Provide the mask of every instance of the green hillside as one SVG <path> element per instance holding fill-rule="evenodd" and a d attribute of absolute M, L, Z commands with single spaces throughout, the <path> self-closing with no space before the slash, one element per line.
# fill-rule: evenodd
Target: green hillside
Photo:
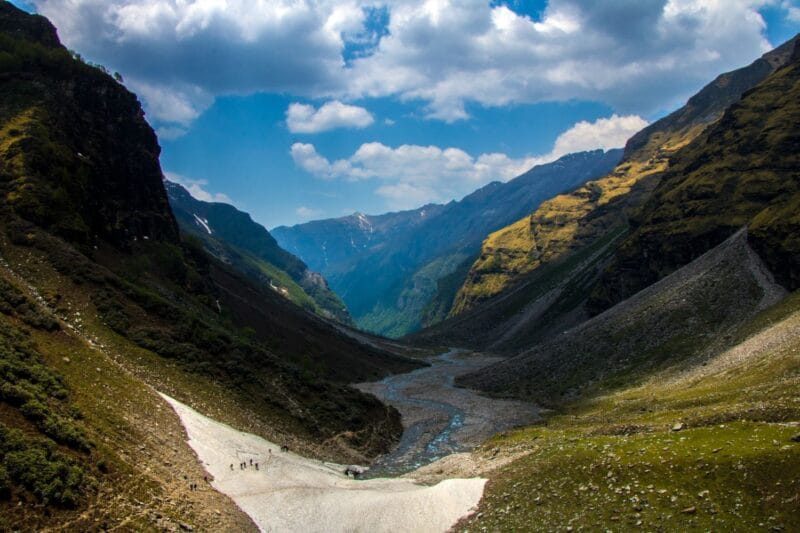
<path fill-rule="evenodd" d="M 205 252 L 193 239 L 182 241 L 168 203 L 158 159 L 159 146 L 135 96 L 101 69 L 85 64 L 59 45 L 54 28 L 42 17 L 27 15 L 4 1 L 0 5 L 0 189 L 0 375 L 0 530 L 61 529 L 84 531 L 118 527 L 136 530 L 178 529 L 181 522 L 205 530 L 253 530 L 253 524 L 226 497 L 214 491 L 190 492 L 189 481 L 203 480 L 203 470 L 185 441 L 180 422 L 154 391 L 165 392 L 227 423 L 290 445 L 308 455 L 360 462 L 390 448 L 402 431 L 398 412 L 345 384 L 418 368 L 419 363 L 352 340 L 328 323 L 251 281 Z"/>
<path fill-rule="evenodd" d="M 170 203 L 181 231 L 201 241 L 208 252 L 255 282 L 269 287 L 298 305 L 310 311 L 348 325 L 352 321 L 346 308 L 321 275 L 312 271 L 299 259 L 281 248 L 265 228 L 252 220 L 249 215 L 227 204 L 206 202 L 195 199 L 182 186 L 166 181 L 165 185 Z"/>

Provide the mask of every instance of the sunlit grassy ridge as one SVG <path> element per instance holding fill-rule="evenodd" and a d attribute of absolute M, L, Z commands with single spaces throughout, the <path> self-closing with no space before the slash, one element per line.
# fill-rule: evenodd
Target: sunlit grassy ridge
<path fill-rule="evenodd" d="M 800 241 L 798 237 L 798 208 L 800 204 L 800 180 L 796 174 L 800 164 L 800 132 L 797 127 L 800 120 L 800 55 L 789 64 L 743 96 L 741 101 L 730 108 L 721 120 L 673 157 L 671 167 L 646 205 L 633 218 L 634 231 L 622 244 L 614 262 L 606 273 L 590 304 L 596 309 L 604 309 L 633 294 L 690 261 L 743 227 L 752 223 L 750 241 L 776 275 L 791 289 L 799 288 L 797 273 L 800 268 Z"/>
<path fill-rule="evenodd" d="M 646 201 L 668 167 L 670 158 L 703 132 L 706 127 L 720 118 L 727 107 L 738 100 L 741 94 L 762 81 L 778 67 L 786 63 L 794 50 L 794 42 L 790 41 L 747 67 L 720 76 L 691 99 L 684 107 L 646 128 L 631 139 L 622 162 L 606 177 L 589 182 L 569 193 L 561 194 L 544 203 L 529 216 L 490 235 L 483 244 L 483 248 L 454 301 L 450 316 L 454 316 L 476 306 L 513 286 L 527 273 L 584 247 L 606 234 L 611 228 L 627 224 L 629 215 L 634 212 Z"/>

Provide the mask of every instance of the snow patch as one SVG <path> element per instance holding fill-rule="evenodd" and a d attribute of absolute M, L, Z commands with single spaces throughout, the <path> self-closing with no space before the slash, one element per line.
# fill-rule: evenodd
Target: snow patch
<path fill-rule="evenodd" d="M 376 533 L 402 531 L 427 532 L 446 531 L 462 517 L 471 513 L 482 497 L 486 479 L 447 479 L 433 486 L 420 485 L 409 479 L 377 479 L 358 481 L 345 476 L 346 466 L 309 459 L 290 452 L 280 452 L 280 446 L 255 435 L 242 432 L 208 418 L 168 396 L 161 394 L 177 413 L 187 432 L 188 442 L 210 475 L 212 487 L 232 498 L 237 505 L 252 518 L 261 531 L 301 531 L 310 533 L 367 531 Z"/>
<path fill-rule="evenodd" d="M 198 216 L 197 214 L 193 214 L 194 217 L 197 224 L 204 228 L 206 232 L 210 235 L 212 234 L 212 231 L 209 226 L 207 219 L 203 219 Z"/>

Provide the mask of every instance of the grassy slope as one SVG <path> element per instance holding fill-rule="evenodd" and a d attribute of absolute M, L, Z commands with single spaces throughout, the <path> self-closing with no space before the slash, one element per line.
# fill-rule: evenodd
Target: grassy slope
<path fill-rule="evenodd" d="M 450 315 L 454 316 L 476 306 L 515 285 L 520 278 L 546 264 L 585 247 L 604 235 L 613 227 L 626 225 L 628 212 L 637 208 L 647 199 L 668 166 L 669 158 L 701 133 L 709 123 L 716 121 L 730 104 L 737 101 L 742 93 L 763 80 L 791 55 L 795 43 L 790 41 L 746 67 L 720 76 L 687 102 L 684 107 L 650 126 L 632 138 L 627 147 L 622 163 L 606 177 L 592 181 L 569 193 L 559 195 L 544 203 L 532 214 L 492 234 L 485 240 L 481 253 L 456 297 Z"/>
<path fill-rule="evenodd" d="M 82 474 L 71 501 L 61 501 L 26 488 L 27 483 L 13 483 L 11 492 L 0 499 L 0 528 L 31 530 L 56 525 L 67 531 L 85 531 L 96 528 L 120 525 L 137 530 L 177 527 L 179 521 L 211 528 L 253 529 L 250 522 L 227 498 L 204 488 L 202 493 L 188 491 L 188 480 L 202 481 L 203 473 L 192 452 L 184 443 L 183 431 L 177 418 L 142 380 L 136 378 L 120 365 L 143 357 L 144 352 L 98 325 L 84 294 L 39 262 L 30 250 L 9 248 L 6 243 L 2 248 L 1 280 L 5 297 L 12 292 L 22 295 L 27 316 L 37 317 L 36 321 L 1 318 L 3 339 L 22 336 L 37 364 L 25 364 L 30 376 L 52 376 L 65 393 L 49 397 L 45 404 L 64 404 L 70 425 L 90 443 L 86 449 L 57 445 L 54 458 L 66 455 Z M 162 388 L 179 394 L 181 389 L 203 391 L 193 397 L 218 394 L 232 408 L 234 399 L 217 384 L 185 374 L 159 357 L 147 353 L 151 359 L 146 367 L 163 382 L 175 384 Z M 22 421 L 12 402 L 5 398 L 0 405 L 0 423 L 21 429 L 32 436 L 30 425 Z M 21 264 L 37 279 L 48 278 L 41 291 L 35 290 L 13 270 Z M 37 462 L 32 464 L 27 480 L 46 479 L 49 470 Z M 3 372 L 3 388 L 23 385 L 30 392 L 29 382 Z M 10 353 L 4 349 L 1 356 L 3 368 L 7 368 Z M 87 336 L 93 339 L 94 347 L 87 342 Z M 2 464 L 9 467 L 10 463 L 5 457 Z M 58 488 L 48 483 L 47 490 Z M 60 327 L 50 327 L 51 320 Z"/>
<path fill-rule="evenodd" d="M 679 365 L 640 386 L 627 387 L 609 394 L 576 402 L 548 419 L 546 425 L 502 434 L 487 442 L 477 454 L 488 458 L 507 451 L 528 454 L 493 473 L 477 515 L 459 525 L 462 530 L 590 530 L 639 528 L 658 531 L 753 530 L 794 531 L 800 528 L 798 495 L 800 487 L 800 399 L 800 294 L 796 294 L 755 316 L 736 332 L 735 349 L 701 365 Z M 669 430 L 680 421 L 687 429 L 677 432 Z"/>
<path fill-rule="evenodd" d="M 512 288 L 484 302 L 477 308 L 457 315 L 406 338 L 413 344 L 424 346 L 464 346 L 496 352 L 517 353 L 554 334 L 559 333 L 586 318 L 586 313 L 581 309 L 588 292 L 607 263 L 614 244 L 625 231 L 621 228 L 616 228 L 590 245 L 524 276 Z"/>
<path fill-rule="evenodd" d="M 800 137 L 797 126 L 800 117 L 800 50 L 789 65 L 770 76 L 767 80 L 749 92 L 726 112 L 722 119 L 674 157 L 670 169 L 650 200 L 634 218 L 635 229 L 622 244 L 615 259 L 593 296 L 592 307 L 600 311 L 633 294 L 705 252 L 741 228 L 757 219 L 751 239 L 776 274 L 791 288 L 798 288 L 796 272 L 800 269 L 800 246 L 797 239 L 797 208 L 800 204 L 800 182 L 798 178 Z"/>

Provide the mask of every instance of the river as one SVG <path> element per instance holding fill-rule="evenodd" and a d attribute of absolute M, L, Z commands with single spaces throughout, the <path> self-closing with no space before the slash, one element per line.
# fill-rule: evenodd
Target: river
<path fill-rule="evenodd" d="M 427 360 L 431 365 L 408 373 L 390 376 L 378 382 L 360 383 L 356 387 L 375 396 L 398 409 L 402 416 L 404 432 L 400 442 L 391 452 L 380 457 L 374 462 L 367 475 L 371 477 L 400 475 L 430 463 L 452 453 L 471 450 L 495 434 L 520 425 L 528 424 L 541 420 L 538 411 L 532 404 L 517 401 L 488 398 L 472 390 L 455 387 L 453 383 L 457 376 L 478 370 L 500 360 L 496 357 L 457 350 L 452 350 Z"/>

